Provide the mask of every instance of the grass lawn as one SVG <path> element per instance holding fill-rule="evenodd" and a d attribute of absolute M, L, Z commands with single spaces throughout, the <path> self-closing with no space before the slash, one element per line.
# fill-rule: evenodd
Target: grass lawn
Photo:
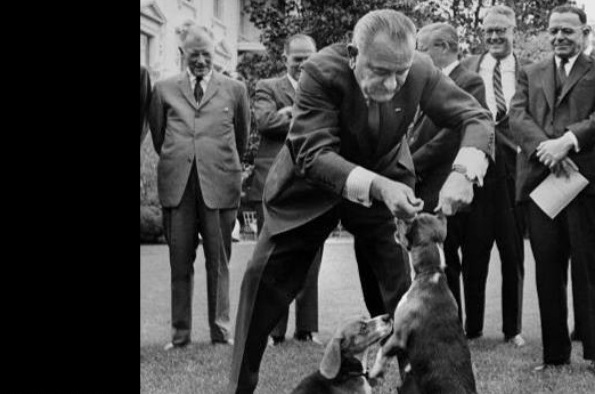
<path fill-rule="evenodd" d="M 231 347 L 211 345 L 207 323 L 206 288 L 204 261 L 201 247 L 195 266 L 194 323 L 192 337 L 193 343 L 186 349 L 165 353 L 161 347 L 170 340 L 170 276 L 166 245 L 141 246 L 141 373 L 140 380 L 142 393 L 184 393 L 207 394 L 224 392 L 230 363 Z M 595 376 L 587 371 L 587 364 L 582 358 L 582 345 L 573 342 L 572 364 L 568 366 L 538 374 L 532 372 L 532 367 L 541 361 L 541 342 L 534 274 L 534 263 L 528 243 L 526 244 L 523 333 L 528 345 L 518 350 L 504 343 L 501 331 L 500 265 L 497 250 L 493 252 L 488 281 L 484 337 L 470 343 L 478 393 L 592 393 L 595 389 Z M 365 314 L 366 310 L 362 297 L 352 244 L 347 241 L 326 243 L 319 280 L 319 338 L 325 342 L 329 339 L 340 322 L 347 316 Z M 260 381 L 257 393 L 267 394 L 288 393 L 303 376 L 317 369 L 325 349 L 311 344 L 300 344 L 288 339 L 283 346 L 267 348 L 261 366 Z M 241 278 L 254 247 L 254 243 L 235 243 L 231 264 L 231 319 L 235 321 Z M 396 393 L 395 387 L 399 380 L 395 361 L 383 384 L 375 388 L 374 393 Z M 292 337 L 294 324 L 292 306 L 287 337 Z M 572 324 L 571 294 L 569 290 L 570 320 Z M 368 355 L 372 363 L 376 348 Z"/>

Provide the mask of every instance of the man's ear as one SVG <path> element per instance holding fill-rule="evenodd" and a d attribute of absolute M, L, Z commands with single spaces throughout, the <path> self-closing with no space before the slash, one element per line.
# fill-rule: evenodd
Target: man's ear
<path fill-rule="evenodd" d="M 356 47 L 352 44 L 348 44 L 347 47 L 348 54 L 349 58 L 349 65 L 351 69 L 355 68 L 356 59 L 358 54 L 358 48 Z"/>
<path fill-rule="evenodd" d="M 350 58 L 354 58 L 357 57 L 358 53 L 358 48 L 354 46 L 356 45 L 350 44 L 348 44 L 347 47 L 348 54 Z"/>

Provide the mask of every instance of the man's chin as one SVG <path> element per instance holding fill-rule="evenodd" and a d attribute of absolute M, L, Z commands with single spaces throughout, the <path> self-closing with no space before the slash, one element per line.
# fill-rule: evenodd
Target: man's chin
<path fill-rule="evenodd" d="M 374 94 L 369 95 L 369 98 L 374 101 L 380 103 L 387 102 L 391 100 L 394 96 L 397 93 L 395 92 L 391 93 L 381 94 L 374 95 Z"/>

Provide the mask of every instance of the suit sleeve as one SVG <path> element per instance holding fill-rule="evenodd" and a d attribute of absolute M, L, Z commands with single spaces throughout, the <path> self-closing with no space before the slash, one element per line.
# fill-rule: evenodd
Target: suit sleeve
<path fill-rule="evenodd" d="M 595 112 L 592 112 L 587 119 L 567 126 L 567 129 L 571 131 L 576 137 L 578 141 L 579 149 L 581 150 L 585 149 L 587 150 L 592 148 L 595 143 Z"/>
<path fill-rule="evenodd" d="M 533 158 L 537 147 L 540 143 L 549 139 L 545 132 L 537 123 L 530 114 L 528 109 L 529 97 L 529 90 L 528 77 L 525 69 L 521 69 L 517 83 L 516 91 L 511 101 L 510 114 L 510 127 L 517 144 L 521 147 L 521 149 L 528 157 Z"/>
<path fill-rule="evenodd" d="M 250 104 L 246 88 L 244 84 L 241 84 L 238 90 L 237 109 L 236 107 L 234 122 L 234 126 L 236 145 L 239 157 L 242 159 L 246 149 L 249 130 L 251 122 Z"/>
<path fill-rule="evenodd" d="M 151 98 L 151 83 L 149 74 L 146 68 L 141 66 L 140 85 L 140 142 L 141 145 L 147 133 L 147 114 Z"/>
<path fill-rule="evenodd" d="M 160 155 L 162 146 L 164 141 L 166 121 L 166 108 L 162 96 L 161 87 L 163 86 L 157 81 L 153 90 L 149 107 L 148 119 L 154 148 L 158 155 Z"/>
<path fill-rule="evenodd" d="M 339 155 L 340 142 L 339 113 L 339 99 L 334 90 L 311 64 L 304 67 L 301 74 L 294 104 L 294 118 L 286 142 L 295 165 L 297 174 L 316 186 L 340 195 L 349 173 L 357 166 Z"/>
<path fill-rule="evenodd" d="M 459 147 L 460 143 L 460 137 L 461 131 L 456 129 L 456 136 L 447 128 L 438 129 L 435 136 L 413 153 L 412 157 L 415 164 L 416 173 L 422 174 L 426 171 L 434 166 L 438 163 L 443 163 L 451 157 L 451 153 Z M 475 76 L 467 81 L 462 88 L 469 93 L 485 108 L 487 108 L 485 97 L 485 86 L 481 77 Z"/>
<path fill-rule="evenodd" d="M 495 149 L 494 124 L 490 112 L 486 109 L 471 95 L 459 87 L 451 80 L 436 70 L 438 74 L 436 83 L 432 84 L 424 90 L 420 104 L 422 108 L 437 126 L 448 129 L 448 133 L 456 133 L 458 129 L 462 132 L 460 148 L 469 147 L 477 148 L 485 153 L 487 157 L 494 159 Z"/>
<path fill-rule="evenodd" d="M 286 137 L 289 127 L 290 122 L 288 118 L 280 115 L 276 112 L 278 111 L 273 89 L 269 84 L 259 80 L 256 85 L 254 107 L 254 112 L 257 128 L 260 133 L 270 138 L 283 139 Z"/>

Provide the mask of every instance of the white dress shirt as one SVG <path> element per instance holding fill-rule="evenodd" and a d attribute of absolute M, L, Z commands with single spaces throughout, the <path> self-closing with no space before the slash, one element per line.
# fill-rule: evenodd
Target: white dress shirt
<path fill-rule="evenodd" d="M 200 83 L 201 87 L 202 87 L 203 93 L 206 92 L 208 84 L 209 83 L 212 76 L 212 68 L 202 79 Z M 194 88 L 195 88 L 197 78 L 196 77 L 187 67 L 186 71 L 189 77 L 191 87 L 191 91 L 194 92 Z"/>
<path fill-rule="evenodd" d="M 480 64 L 479 73 L 484 82 L 486 93 L 486 101 L 489 109 L 492 113 L 495 121 L 497 112 L 497 107 L 493 85 L 493 73 L 497 60 L 489 53 L 487 53 Z M 501 60 L 500 66 L 502 89 L 506 105 L 507 113 L 510 107 L 510 102 L 515 92 L 516 75 L 515 74 L 515 59 L 512 53 L 505 58 Z"/>
<path fill-rule="evenodd" d="M 286 75 L 288 79 L 294 90 L 294 91 L 297 90 L 298 81 L 291 77 L 291 76 L 288 72 Z"/>

